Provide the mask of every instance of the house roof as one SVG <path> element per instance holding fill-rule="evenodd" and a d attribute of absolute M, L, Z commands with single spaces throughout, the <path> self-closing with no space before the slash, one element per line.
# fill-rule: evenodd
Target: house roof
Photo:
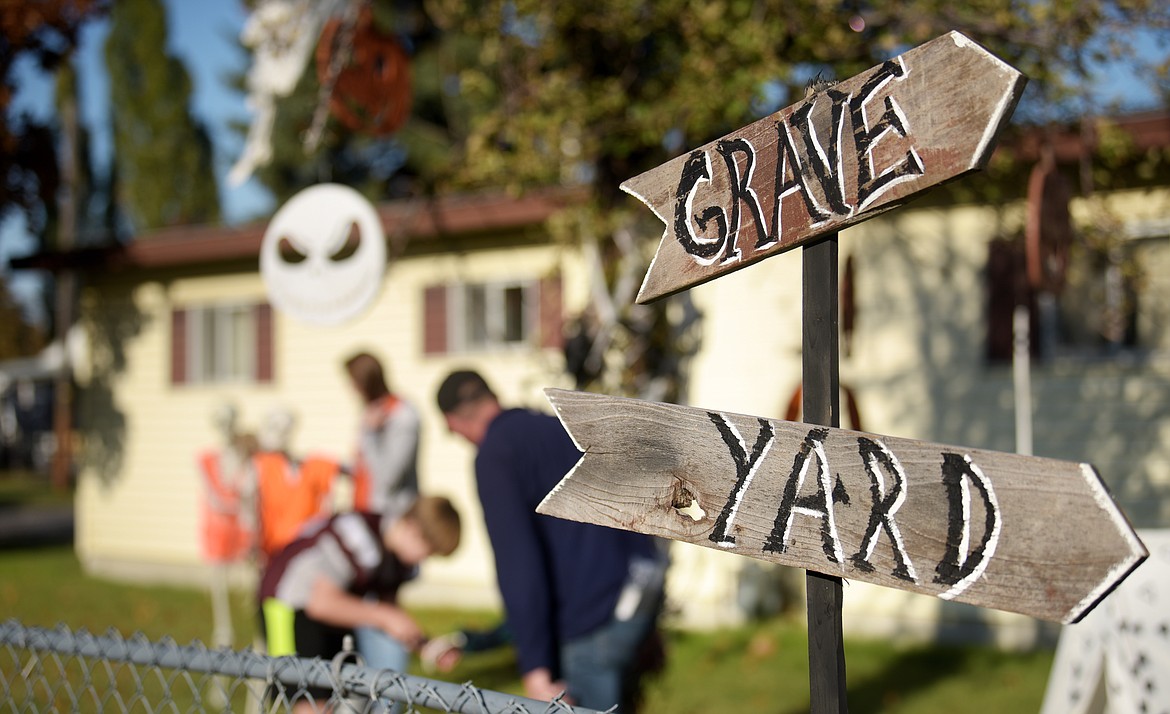
<path fill-rule="evenodd" d="M 1100 125 L 1108 124 L 1128 137 L 1134 150 L 1142 152 L 1152 148 L 1170 147 L 1170 111 L 1152 111 L 1119 117 L 1099 117 L 1094 121 L 1087 121 L 1080 124 L 1063 124 L 1027 128 L 1000 148 L 1012 151 L 1017 159 L 1027 162 L 1037 161 L 1044 146 L 1051 146 L 1056 161 L 1070 164 L 1096 152 L 1100 141 Z"/>
<path fill-rule="evenodd" d="M 50 270 L 79 269 L 84 271 L 193 266 L 254 259 L 258 257 L 267 222 L 258 222 L 236 227 L 201 225 L 168 227 L 140 235 L 130 242 L 114 246 L 45 251 L 11 260 L 12 268 Z M 376 207 L 389 241 L 432 239 L 443 236 L 505 230 L 541 224 L 564 206 L 580 201 L 580 191 L 550 189 L 531 192 L 519 197 L 499 193 L 408 199 L 380 204 Z"/>

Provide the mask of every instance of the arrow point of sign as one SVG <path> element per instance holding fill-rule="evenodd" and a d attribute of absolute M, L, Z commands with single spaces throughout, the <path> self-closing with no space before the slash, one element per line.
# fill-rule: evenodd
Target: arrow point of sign
<path fill-rule="evenodd" d="M 1063 624 L 1074 624 L 1079 621 L 1116 588 L 1138 567 L 1148 558 L 1149 552 L 1113 499 L 1095 468 L 1090 464 L 1081 462 L 1081 473 L 1091 493 L 1103 512 L 1109 516 L 1128 549 L 1128 553 L 1116 561 L 1110 568 L 1107 576 L 1101 580 L 1099 584 L 1071 609 L 1063 620 Z"/>
<path fill-rule="evenodd" d="M 981 55 L 988 66 L 994 68 L 1002 78 L 1003 91 L 995 108 L 989 115 L 989 119 L 984 128 L 982 136 L 971 158 L 970 169 L 975 170 L 984 168 L 990 159 L 1000 132 L 1006 125 L 1021 97 L 1028 80 L 1027 76 L 1018 71 L 975 41 L 957 31 L 951 31 L 947 35 L 958 48 L 971 50 Z"/>

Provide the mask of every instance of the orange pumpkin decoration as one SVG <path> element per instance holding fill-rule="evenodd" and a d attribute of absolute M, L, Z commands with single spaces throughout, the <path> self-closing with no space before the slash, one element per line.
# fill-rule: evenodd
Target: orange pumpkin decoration
<path fill-rule="evenodd" d="M 390 134 L 400 129 L 410 114 L 411 90 L 409 58 L 402 46 L 393 36 L 381 32 L 374 25 L 369 7 L 364 6 L 352 28 L 352 33 L 346 32 L 342 20 L 335 18 L 325 24 L 316 51 L 318 78 L 324 87 L 332 80 L 329 110 L 347 129 L 374 135 Z M 347 34 L 352 37 L 345 47 Z M 341 66 L 334 68 L 335 59 Z"/>

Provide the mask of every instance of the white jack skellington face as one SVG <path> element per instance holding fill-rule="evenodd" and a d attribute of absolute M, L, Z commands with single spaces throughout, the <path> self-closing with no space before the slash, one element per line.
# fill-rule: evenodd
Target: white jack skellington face
<path fill-rule="evenodd" d="M 271 302 L 275 308 L 305 322 L 320 325 L 336 325 L 355 317 L 368 307 L 380 290 L 386 261 L 385 237 L 381 223 L 372 205 L 354 189 L 338 184 L 318 184 L 296 194 L 273 216 L 262 241 L 260 260 L 261 273 Z"/>

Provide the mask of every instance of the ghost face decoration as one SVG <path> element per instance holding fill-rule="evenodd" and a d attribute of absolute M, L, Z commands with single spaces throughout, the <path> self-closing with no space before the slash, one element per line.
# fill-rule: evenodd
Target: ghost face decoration
<path fill-rule="evenodd" d="M 386 247 L 382 225 L 372 205 L 354 189 L 337 184 L 320 184 L 301 191 L 290 199 L 273 217 L 263 237 L 260 258 L 260 268 L 270 301 L 275 308 L 304 322 L 319 325 L 337 325 L 357 316 L 367 309 L 380 290 L 386 261 Z"/>

